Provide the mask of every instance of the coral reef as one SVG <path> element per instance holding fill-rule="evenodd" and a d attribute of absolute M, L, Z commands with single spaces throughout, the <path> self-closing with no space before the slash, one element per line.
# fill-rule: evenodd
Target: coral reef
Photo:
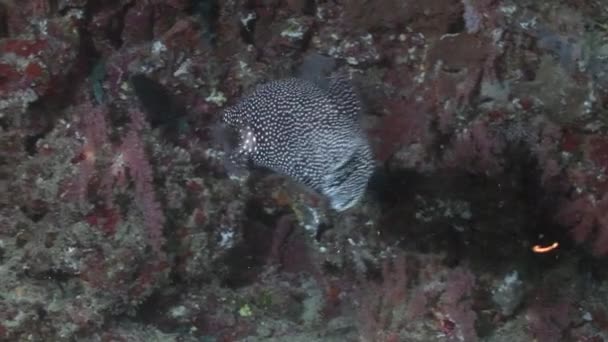
<path fill-rule="evenodd" d="M 13 341 L 602 341 L 608 339 L 608 165 L 608 11 L 602 1 L 456 0 L 335 0 L 61 0 L 0 0 L 0 340 Z M 222 149 L 214 139 L 214 128 L 224 111 L 261 83 L 295 76 L 315 82 L 331 68 L 350 77 L 362 102 L 361 126 L 369 138 L 377 167 L 359 204 L 339 213 L 325 207 L 322 198 L 282 176 L 254 167 L 247 177 L 229 178 Z"/>

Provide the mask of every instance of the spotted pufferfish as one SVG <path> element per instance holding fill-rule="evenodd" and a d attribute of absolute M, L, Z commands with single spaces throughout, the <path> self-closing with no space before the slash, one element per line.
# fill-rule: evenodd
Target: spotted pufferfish
<path fill-rule="evenodd" d="M 253 92 L 223 112 L 222 124 L 232 132 L 233 139 L 225 150 L 229 168 L 262 167 L 288 176 L 297 182 L 327 197 L 332 208 L 338 211 L 343 211 L 357 204 L 363 196 L 374 167 L 373 155 L 366 135 L 360 124 L 361 105 L 350 81 L 343 76 L 331 78 L 329 83 L 324 86 L 309 80 L 294 78 L 273 81 L 257 86 Z"/>

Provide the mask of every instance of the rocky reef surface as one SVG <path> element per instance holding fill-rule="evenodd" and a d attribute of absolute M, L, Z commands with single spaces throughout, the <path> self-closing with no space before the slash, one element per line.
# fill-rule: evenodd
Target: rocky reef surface
<path fill-rule="evenodd" d="M 604 1 L 455 0 L 0 0 L 0 341 L 8 341 L 518 341 L 573 341 L 598 342 L 608 340 L 608 9 Z M 254 168 L 240 179 L 227 177 L 223 153 L 212 132 L 223 111 L 260 83 L 292 76 L 306 77 L 326 67 L 325 62 L 352 80 L 364 106 L 361 123 L 372 144 L 376 167 L 363 201 L 340 214 L 328 208 L 326 199 L 274 173 Z M 304 64 L 311 56 L 321 63 Z"/>

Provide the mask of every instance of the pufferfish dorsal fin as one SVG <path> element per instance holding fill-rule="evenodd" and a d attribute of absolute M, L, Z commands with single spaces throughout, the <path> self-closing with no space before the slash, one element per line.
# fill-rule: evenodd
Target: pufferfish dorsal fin
<path fill-rule="evenodd" d="M 327 88 L 328 97 L 333 100 L 339 112 L 346 117 L 356 122 L 360 120 L 361 105 L 357 94 L 350 79 L 345 75 L 335 75 L 330 77 L 330 81 L 328 89 Z"/>

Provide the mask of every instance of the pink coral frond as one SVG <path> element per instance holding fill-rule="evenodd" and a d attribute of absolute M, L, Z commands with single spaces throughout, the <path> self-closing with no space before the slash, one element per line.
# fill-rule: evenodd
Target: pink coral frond
<path fill-rule="evenodd" d="M 475 276 L 468 270 L 462 268 L 458 268 L 451 271 L 448 276 L 447 287 L 440 299 L 443 308 L 447 317 L 454 325 L 455 334 L 458 340 L 465 341 L 477 341 L 478 337 L 475 328 L 475 323 L 477 316 L 472 307 L 472 294 L 475 287 Z"/>
<path fill-rule="evenodd" d="M 141 135 L 141 131 L 146 125 L 145 118 L 142 112 L 135 111 L 130 112 L 131 120 L 130 130 L 124 140 L 120 149 L 123 154 L 124 162 L 128 169 L 128 172 L 135 185 L 135 198 L 137 205 L 143 214 L 145 227 L 147 232 L 149 244 L 155 252 L 162 253 L 161 249 L 164 242 L 163 234 L 162 233 L 165 221 L 165 217 L 161 206 L 157 199 L 153 184 L 154 180 L 153 177 L 152 167 L 146 154 L 143 141 Z"/>
<path fill-rule="evenodd" d="M 597 255 L 608 255 L 608 195 L 604 195 L 601 199 L 597 200 L 590 194 L 587 195 L 578 197 L 563 204 L 560 209 L 557 218 L 562 225 L 572 227 L 571 232 L 573 237 L 576 242 L 581 243 L 593 239 L 593 253 Z"/>
<path fill-rule="evenodd" d="M 71 197 L 77 198 L 80 203 L 86 203 L 89 184 L 96 174 L 96 169 L 98 157 L 101 153 L 103 147 L 107 144 L 108 138 L 108 125 L 106 120 L 107 108 L 103 107 L 96 107 L 89 103 L 77 109 L 81 116 L 79 122 L 84 141 L 80 152 L 71 162 L 77 165 L 78 172 L 75 177 L 70 183 L 70 187 L 68 195 Z"/>

